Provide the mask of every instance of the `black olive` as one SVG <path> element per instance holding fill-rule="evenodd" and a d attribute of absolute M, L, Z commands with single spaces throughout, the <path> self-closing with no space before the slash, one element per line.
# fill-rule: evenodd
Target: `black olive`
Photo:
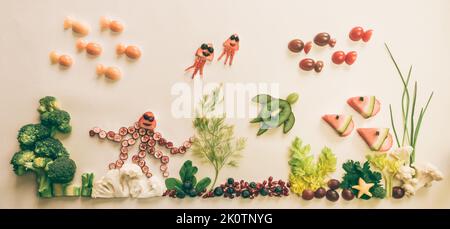
<path fill-rule="evenodd" d="M 213 47 L 208 47 L 208 51 L 211 53 L 215 52 L 214 51 Z"/>
<path fill-rule="evenodd" d="M 350 189 L 343 189 L 341 194 L 342 194 L 343 199 L 347 200 L 348 201 L 352 200 L 355 197 L 353 193 Z"/>
<path fill-rule="evenodd" d="M 326 197 L 329 201 L 336 202 L 339 198 L 339 194 L 334 190 L 328 190 L 326 193 Z"/>
<path fill-rule="evenodd" d="M 236 43 L 237 42 L 239 42 L 239 37 L 237 35 L 235 38 Z"/>
<path fill-rule="evenodd" d="M 403 198 L 405 194 L 405 190 L 402 188 L 398 186 L 394 186 L 396 187 L 393 187 L 392 194 L 393 198 L 398 199 L 399 199 Z"/>
<path fill-rule="evenodd" d="M 314 198 L 314 193 L 313 191 L 309 189 L 305 189 L 302 193 L 302 198 L 305 200 L 310 200 Z"/>
<path fill-rule="evenodd" d="M 332 190 L 334 190 L 338 189 L 340 185 L 340 181 L 335 179 L 330 179 L 327 183 L 328 187 Z"/>
<path fill-rule="evenodd" d="M 335 119 L 336 118 L 337 121 L 340 117 L 339 115 L 336 115 Z"/>
<path fill-rule="evenodd" d="M 206 55 L 206 57 L 210 55 L 210 53 L 203 51 L 205 52 L 202 52 L 205 57 Z"/>
<path fill-rule="evenodd" d="M 364 101 L 364 97 L 359 97 L 360 102 L 361 101 Z"/>
<path fill-rule="evenodd" d="M 208 47 L 208 45 L 204 43 L 204 44 L 201 45 L 201 49 L 204 50 L 206 50 Z"/>
<path fill-rule="evenodd" d="M 319 188 L 314 192 L 314 197 L 320 199 L 324 197 L 325 197 L 326 193 L 326 192 L 325 188 L 321 188 L 323 187 Z"/>
<path fill-rule="evenodd" d="M 378 136 L 380 135 L 380 132 L 378 131 L 376 131 L 375 135 Z"/>
<path fill-rule="evenodd" d="M 231 35 L 230 40 L 235 40 L 235 35 Z"/>

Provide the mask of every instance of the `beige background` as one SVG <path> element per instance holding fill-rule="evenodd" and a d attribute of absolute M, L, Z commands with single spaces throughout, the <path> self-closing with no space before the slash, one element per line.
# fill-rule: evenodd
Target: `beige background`
<path fill-rule="evenodd" d="M 107 164 L 117 157 L 118 146 L 89 138 L 87 130 L 96 125 L 106 129 L 115 129 L 133 122 L 146 110 L 152 110 L 157 116 L 159 130 L 172 141 L 180 142 L 192 134 L 191 119 L 173 119 L 170 104 L 176 97 L 170 94 L 171 86 L 178 82 L 193 83 L 183 69 L 192 63 L 194 50 L 203 42 L 213 42 L 218 52 L 224 39 L 235 32 L 240 34 L 241 48 L 231 69 L 215 62 L 205 67 L 205 82 L 234 82 L 247 83 L 266 82 L 279 83 L 283 97 L 295 90 L 301 94 L 300 101 L 293 107 L 298 121 L 289 134 L 283 135 L 279 129 L 256 139 L 257 128 L 248 124 L 249 119 L 229 119 L 236 127 L 236 135 L 248 138 L 248 144 L 239 168 L 222 169 L 220 181 L 230 176 L 239 178 L 261 180 L 269 176 L 286 179 L 288 174 L 287 149 L 295 136 L 301 136 L 317 153 L 325 144 L 333 149 L 341 163 L 348 159 L 363 160 L 367 148 L 356 132 L 344 139 L 338 137 L 319 118 L 325 113 L 343 112 L 354 114 L 357 127 L 370 126 L 390 127 L 387 106 L 392 102 L 398 115 L 401 84 L 383 46 L 383 42 L 388 42 L 405 72 L 409 64 L 414 64 L 413 78 L 419 81 L 419 102 L 423 103 L 429 92 L 435 90 L 435 97 L 425 118 L 417 150 L 417 161 L 430 161 L 450 177 L 450 138 L 448 116 L 450 109 L 450 77 L 448 70 L 450 55 L 450 2 L 445 0 L 423 1 L 330 1 L 265 1 L 259 0 L 233 1 L 62 1 L 0 0 L 0 78 L 1 127 L 0 131 L 1 183 L 0 207 L 5 208 L 446 208 L 450 207 L 448 179 L 410 199 L 359 201 L 331 203 L 325 200 L 304 201 L 294 195 L 281 199 L 259 198 L 255 200 L 194 199 L 176 200 L 167 198 L 98 200 L 84 199 L 38 199 L 35 195 L 36 184 L 33 176 L 19 177 L 14 175 L 8 163 L 18 146 L 15 139 L 17 131 L 24 124 L 37 121 L 37 101 L 42 96 L 55 95 L 72 115 L 73 133 L 62 141 L 78 164 L 78 175 L 89 170 L 99 176 L 105 173 Z M 332 66 L 330 62 L 331 49 L 315 47 L 309 57 L 325 60 L 326 67 L 320 75 L 299 71 L 297 64 L 304 55 L 290 55 L 286 48 L 288 40 L 298 37 L 306 41 L 321 31 L 327 31 L 338 39 L 336 50 L 357 50 L 359 55 L 356 64 L 350 68 Z M 91 24 L 92 32 L 86 39 L 102 43 L 105 52 L 100 58 L 92 59 L 76 53 L 74 45 L 76 38 L 62 27 L 64 17 L 69 15 Z M 374 118 L 365 122 L 344 103 L 349 96 L 377 94 L 382 103 L 382 111 Z M 114 46 L 119 42 L 138 44 L 143 49 L 143 56 L 138 62 L 132 63 L 114 56 Z M 121 81 L 113 84 L 95 77 L 95 64 L 100 63 L 119 66 L 125 75 Z M 103 14 L 117 18 L 126 24 L 125 32 L 119 36 L 99 32 L 98 21 Z M 347 38 L 348 30 L 357 25 L 375 29 L 373 40 L 369 44 L 350 43 Z M 52 49 L 72 55 L 75 62 L 71 70 L 63 71 L 49 64 L 48 54 Z M 169 170 L 175 175 L 184 159 L 193 159 L 195 164 L 200 163 L 189 154 L 173 157 Z M 200 175 L 212 175 L 213 171 L 208 165 L 199 165 Z M 340 169 L 332 176 L 341 177 Z"/>

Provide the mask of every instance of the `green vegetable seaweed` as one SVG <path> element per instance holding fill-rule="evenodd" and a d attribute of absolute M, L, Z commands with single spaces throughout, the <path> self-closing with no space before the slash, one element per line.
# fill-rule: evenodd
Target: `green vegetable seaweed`
<path fill-rule="evenodd" d="M 183 198 L 187 195 L 191 197 L 195 197 L 202 193 L 206 191 L 206 189 L 211 182 L 211 179 L 208 177 L 206 177 L 197 182 L 195 175 L 198 171 L 198 168 L 192 165 L 192 161 L 188 160 L 187 159 L 179 171 L 180 179 L 174 178 L 169 178 L 165 180 L 165 185 L 168 190 L 175 190 L 178 198 Z"/>
<path fill-rule="evenodd" d="M 413 150 L 410 156 L 409 162 L 411 166 L 415 162 L 415 158 L 416 146 L 419 133 L 423 120 L 425 114 L 435 92 L 431 92 L 430 96 L 429 96 L 425 106 L 421 108 L 418 117 L 417 122 L 415 122 L 416 114 L 416 106 L 417 94 L 418 90 L 417 81 L 414 83 L 414 87 L 412 95 L 412 104 L 411 101 L 411 95 L 409 89 L 409 84 L 411 77 L 412 70 L 412 66 L 410 66 L 406 80 L 387 44 L 385 46 L 403 84 L 403 89 L 401 101 L 402 119 L 402 129 L 403 127 L 402 135 L 400 141 L 400 136 L 397 131 L 393 115 L 393 110 L 391 105 L 389 105 L 391 123 L 394 133 L 396 141 L 398 147 L 405 146 L 412 146 Z"/>

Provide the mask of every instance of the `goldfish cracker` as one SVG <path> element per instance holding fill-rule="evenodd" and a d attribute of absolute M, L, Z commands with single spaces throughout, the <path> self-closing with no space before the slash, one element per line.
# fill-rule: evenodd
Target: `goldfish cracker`
<path fill-rule="evenodd" d="M 74 32 L 81 35 L 81 36 L 85 36 L 89 34 L 89 26 L 81 22 L 75 20 L 71 18 L 67 17 L 64 21 L 64 28 L 65 30 L 70 29 Z"/>
<path fill-rule="evenodd" d="M 55 51 L 51 51 L 53 52 L 50 52 L 49 56 L 52 64 L 56 64 L 57 63 L 62 66 L 65 67 L 70 67 L 73 63 L 72 59 L 70 56 L 66 55 L 60 55 L 55 52 Z"/>
<path fill-rule="evenodd" d="M 116 47 L 116 53 L 119 55 L 125 54 L 127 56 L 132 59 L 136 59 L 140 58 L 141 54 L 141 53 L 140 49 L 136 46 L 132 45 L 127 46 L 123 44 L 118 44 Z"/>
<path fill-rule="evenodd" d="M 100 44 L 92 42 L 87 43 L 87 42 L 82 39 L 78 39 L 80 40 L 77 40 L 76 45 L 77 49 L 80 51 L 86 50 L 87 53 L 94 56 L 99 56 L 102 52 L 102 48 Z"/>
<path fill-rule="evenodd" d="M 115 81 L 120 79 L 122 74 L 119 68 L 111 66 L 112 67 L 107 67 L 101 64 L 98 64 L 96 70 L 97 75 L 101 76 L 105 75 L 104 76 L 110 79 Z"/>
<path fill-rule="evenodd" d="M 117 33 L 121 33 L 124 29 L 124 25 L 118 21 L 116 20 L 111 20 L 105 17 L 101 17 L 100 19 L 100 22 L 101 30 L 111 29 L 110 30 Z"/>

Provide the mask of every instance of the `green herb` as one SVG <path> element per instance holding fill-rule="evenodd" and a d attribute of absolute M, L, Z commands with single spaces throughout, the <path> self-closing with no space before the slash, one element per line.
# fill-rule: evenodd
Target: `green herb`
<path fill-rule="evenodd" d="M 403 89 L 401 101 L 402 119 L 402 125 L 403 129 L 401 141 L 397 132 L 394 121 L 393 114 L 392 105 L 389 106 L 390 112 L 391 124 L 395 135 L 396 141 L 398 147 L 411 145 L 414 148 L 410 156 L 409 162 L 411 166 L 415 160 L 415 152 L 417 141 L 418 135 L 422 124 L 423 118 L 428 108 L 428 106 L 433 96 L 434 92 L 431 93 L 429 97 L 425 106 L 421 108 L 418 117 L 417 122 L 415 122 L 416 113 L 417 87 L 417 80 L 414 84 L 414 88 L 412 96 L 412 104 L 411 101 L 411 97 L 409 89 L 409 85 L 412 69 L 412 65 L 409 69 L 407 77 L 405 78 L 400 69 L 387 44 L 384 44 L 388 52 L 390 57 L 393 62 L 398 73 L 402 81 L 403 85 Z"/>
<path fill-rule="evenodd" d="M 246 139 L 244 138 L 234 138 L 234 126 L 225 124 L 225 113 L 217 116 L 213 114 L 216 110 L 216 106 L 223 103 L 223 96 L 220 96 L 221 87 L 217 87 L 211 94 L 204 95 L 200 103 L 200 110 L 197 112 L 196 117 L 193 122 L 193 125 L 196 131 L 195 140 L 193 143 L 192 150 L 193 154 L 203 161 L 212 165 L 215 171 L 214 180 L 211 187 L 211 191 L 213 189 L 221 169 L 225 166 L 236 167 L 238 164 L 238 158 L 241 157 L 241 152 L 245 149 Z"/>
<path fill-rule="evenodd" d="M 195 175 L 198 171 L 198 168 L 192 165 L 192 161 L 188 160 L 183 164 L 179 172 L 180 179 L 173 178 L 169 178 L 165 180 L 165 185 L 168 190 L 176 190 L 177 197 L 182 198 L 185 196 L 195 197 L 202 193 L 206 191 L 207 186 L 211 183 L 211 179 L 208 177 L 204 178 L 197 182 Z"/>
<path fill-rule="evenodd" d="M 302 146 L 302 140 L 297 137 L 292 143 L 290 150 L 290 158 L 289 163 L 291 170 L 289 177 L 289 179 L 291 186 L 291 191 L 297 194 L 301 195 L 304 190 L 306 189 L 314 191 L 321 187 L 325 186 L 325 180 L 328 175 L 336 170 L 336 157 L 329 148 L 325 147 L 322 150 L 316 163 L 314 161 L 314 156 L 310 155 L 310 145 Z"/>
<path fill-rule="evenodd" d="M 367 160 L 362 167 L 359 161 L 355 162 L 353 160 L 349 160 L 342 166 L 345 172 L 346 172 L 342 179 L 341 186 L 342 189 L 350 189 L 356 197 L 358 193 L 358 190 L 351 187 L 359 184 L 359 178 L 361 178 L 367 183 L 372 183 L 374 184 L 369 190 L 372 194 L 374 198 L 378 198 L 383 199 L 386 195 L 386 191 L 380 184 L 382 176 L 379 172 L 375 172 L 370 169 L 370 164 Z M 361 196 L 361 199 L 370 199 L 370 197 L 365 194 Z"/>
<path fill-rule="evenodd" d="M 92 193 L 92 191 L 94 180 L 94 174 L 92 173 L 83 173 L 81 177 L 82 178 L 81 195 L 81 196 L 86 197 L 91 197 Z"/>

